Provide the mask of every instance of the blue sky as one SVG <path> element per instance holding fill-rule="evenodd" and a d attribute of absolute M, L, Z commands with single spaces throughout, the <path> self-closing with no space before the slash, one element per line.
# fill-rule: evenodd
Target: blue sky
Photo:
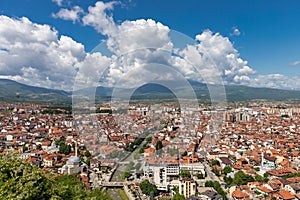
<path fill-rule="evenodd" d="M 159 22 L 171 29 L 185 34 L 192 38 L 208 29 L 214 34 L 218 33 L 223 37 L 229 39 L 240 58 L 248 62 L 247 65 L 256 72 L 246 76 L 254 78 L 269 79 L 271 80 L 261 81 L 253 86 L 263 87 L 266 81 L 271 81 L 274 74 L 285 76 L 277 85 L 276 81 L 272 84 L 267 86 L 281 88 L 289 88 L 289 85 L 282 85 L 282 82 L 291 78 L 295 82 L 300 75 L 300 54 L 300 2 L 296 0 L 292 1 L 269 1 L 253 0 L 249 1 L 231 0 L 227 1 L 219 0 L 202 1 L 192 0 L 175 0 L 171 1 L 151 0 L 125 0 L 114 4 L 112 9 L 105 10 L 106 15 L 112 17 L 117 26 L 126 21 L 134 21 L 140 19 L 153 19 L 155 22 Z M 97 1 L 81 0 L 70 1 L 68 0 L 55 1 L 47 0 L 1 0 L 0 7 L 0 15 L 6 16 L 12 19 L 17 19 L 23 17 L 28 18 L 32 23 L 48 25 L 57 31 L 58 39 L 61 35 L 68 36 L 74 41 L 83 45 L 86 52 L 90 52 L 102 39 L 106 39 L 111 36 L 105 34 L 92 25 L 82 21 L 83 16 L 87 14 L 89 6 L 94 6 Z M 62 9 L 67 9 L 72 10 L 76 6 L 81 8 L 77 19 L 73 21 L 63 19 L 56 14 Z M 20 75 L 16 79 L 22 81 L 20 77 L 22 74 L 12 73 L 11 75 L 7 72 L 1 74 L 1 67 L 0 69 L 0 75 L 10 75 L 10 77 Z M 290 85 L 290 88 L 300 89 L 299 85 Z M 27 82 L 24 78 L 23 82 Z"/>

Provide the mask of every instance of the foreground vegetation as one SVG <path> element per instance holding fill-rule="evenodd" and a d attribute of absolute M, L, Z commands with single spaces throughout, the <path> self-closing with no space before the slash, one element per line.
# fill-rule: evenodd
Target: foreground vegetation
<path fill-rule="evenodd" d="M 53 200 L 66 199 L 83 199 L 106 200 L 111 200 L 110 196 L 102 189 L 98 188 L 91 191 L 86 189 L 84 183 L 81 182 L 77 176 L 73 175 L 65 175 L 59 176 L 55 178 L 51 178 L 44 174 L 42 170 L 36 167 L 31 166 L 30 164 L 23 160 L 16 158 L 2 158 L 0 161 L 0 193 L 1 199 L 49 199 Z"/>

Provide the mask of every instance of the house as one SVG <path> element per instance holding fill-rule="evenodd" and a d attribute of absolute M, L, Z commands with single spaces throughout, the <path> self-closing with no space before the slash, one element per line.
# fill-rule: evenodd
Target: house
<path fill-rule="evenodd" d="M 217 159 L 220 163 L 222 168 L 224 169 L 225 166 L 232 166 L 232 164 L 231 160 L 227 157 L 221 157 Z"/>
<path fill-rule="evenodd" d="M 280 190 L 278 194 L 279 194 L 279 200 L 292 200 L 296 199 L 295 196 L 288 191 L 284 190 Z"/>
<path fill-rule="evenodd" d="M 236 200 L 244 200 L 249 199 L 249 195 L 239 190 L 235 190 L 234 192 L 233 190 L 232 197 L 233 199 Z"/>
<path fill-rule="evenodd" d="M 285 185 L 284 189 L 290 192 L 295 195 L 295 194 L 300 193 L 300 184 L 296 183 L 293 183 Z"/>
<path fill-rule="evenodd" d="M 43 158 L 43 161 L 44 167 L 52 167 L 54 164 L 54 160 L 52 156 L 45 156 L 47 157 Z"/>
<path fill-rule="evenodd" d="M 44 143 L 43 141 L 41 145 L 42 149 L 43 150 L 47 150 L 48 148 L 51 144 L 51 142 L 49 141 L 45 141 Z"/>
<path fill-rule="evenodd" d="M 264 195 L 268 195 L 272 193 L 273 191 L 265 186 L 258 186 L 257 189 L 257 191 L 263 194 Z"/>
<path fill-rule="evenodd" d="M 7 135 L 6 136 L 6 140 L 9 141 L 13 141 L 14 137 L 13 135 L 9 134 Z"/>
<path fill-rule="evenodd" d="M 221 195 L 216 192 L 212 190 L 206 190 L 206 191 L 200 194 L 201 199 L 200 197 L 200 199 L 215 200 L 221 200 L 223 199 Z"/>
<path fill-rule="evenodd" d="M 155 152 L 155 148 L 150 147 L 150 148 L 145 149 L 144 153 L 144 157 L 148 157 L 149 156 L 153 153 Z"/>

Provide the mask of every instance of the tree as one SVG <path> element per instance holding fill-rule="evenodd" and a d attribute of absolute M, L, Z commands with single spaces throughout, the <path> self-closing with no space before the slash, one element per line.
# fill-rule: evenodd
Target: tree
<path fill-rule="evenodd" d="M 142 190 L 143 194 L 145 194 L 149 196 L 152 195 L 150 196 L 154 196 L 158 195 L 158 191 L 156 185 L 151 184 L 148 180 L 143 180 L 140 184 L 140 189 Z"/>
<path fill-rule="evenodd" d="M 204 179 L 205 178 L 203 174 L 202 173 L 198 173 L 197 176 L 198 179 Z"/>
<path fill-rule="evenodd" d="M 138 170 L 141 168 L 142 164 L 140 162 L 135 165 L 135 169 Z"/>
<path fill-rule="evenodd" d="M 226 187 L 227 187 L 232 184 L 233 180 L 229 175 L 229 177 L 225 176 L 224 178 L 225 184 L 226 182 Z"/>
<path fill-rule="evenodd" d="M 255 179 L 256 181 L 260 182 L 264 182 L 264 178 L 258 174 L 256 174 Z"/>
<path fill-rule="evenodd" d="M 130 172 L 126 171 L 125 171 L 123 175 L 123 178 L 126 179 L 130 177 L 131 176 Z"/>
<path fill-rule="evenodd" d="M 87 150 L 86 150 L 84 155 L 87 157 L 91 157 L 91 153 Z"/>
<path fill-rule="evenodd" d="M 215 166 L 216 165 L 220 166 L 220 162 L 217 160 L 211 160 L 211 164 L 210 162 L 211 166 Z"/>
<path fill-rule="evenodd" d="M 219 171 L 215 168 L 213 168 L 212 171 L 216 176 L 220 176 L 221 175 L 220 172 L 221 171 Z"/>
<path fill-rule="evenodd" d="M 152 136 L 150 136 L 146 138 L 146 142 L 148 143 L 152 141 Z"/>
<path fill-rule="evenodd" d="M 22 149 L 23 147 L 23 152 L 26 152 L 28 149 L 28 147 L 24 145 L 23 145 Z"/>
<path fill-rule="evenodd" d="M 7 199 L 47 199 L 56 200 L 71 199 L 69 200 L 82 199 L 111 200 L 108 194 L 100 188 L 90 191 L 86 190 L 85 185 L 76 175 L 63 175 L 53 179 L 44 174 L 42 170 L 36 167 L 31 166 L 29 162 L 13 157 L 11 158 L 0 159 L 0 197 Z"/>
<path fill-rule="evenodd" d="M 23 160 L 16 158 L 7 158 L 5 159 L 0 159 L 0 196 L 4 197 L 7 199 L 50 199 L 52 195 L 51 190 L 51 180 L 43 174 L 42 170 L 32 166 L 27 162 Z"/>
<path fill-rule="evenodd" d="M 85 189 L 85 184 L 82 182 L 80 180 L 76 175 L 64 175 L 58 177 L 54 179 L 53 192 L 54 194 L 53 199 L 83 199 L 89 200 L 87 199 L 104 200 L 111 200 L 110 196 L 101 188 L 95 188 L 94 190 L 90 191 Z"/>
<path fill-rule="evenodd" d="M 233 184 L 241 185 L 245 185 L 249 182 L 253 182 L 254 180 L 254 178 L 250 175 L 245 174 L 243 171 L 241 171 L 237 172 L 234 176 L 233 180 Z"/>
<path fill-rule="evenodd" d="M 180 170 L 180 176 L 187 177 L 189 177 L 190 179 L 191 175 L 190 172 L 186 170 L 182 170 L 181 172 Z"/>
<path fill-rule="evenodd" d="M 89 167 L 90 165 L 91 158 L 89 156 L 85 161 L 85 162 Z"/>
<path fill-rule="evenodd" d="M 173 190 L 175 193 L 172 198 L 172 200 L 185 200 L 185 196 L 180 194 L 179 192 L 179 188 L 178 187 L 174 187 L 176 188 L 173 188 Z"/>
<path fill-rule="evenodd" d="M 64 176 L 60 176 L 54 179 L 54 194 L 61 198 L 62 199 L 80 199 L 85 198 L 86 193 L 85 192 L 84 187 L 84 183 L 80 182 L 79 178 L 74 175 L 62 175 Z"/>
<path fill-rule="evenodd" d="M 163 146 L 162 141 L 159 140 L 156 144 L 156 150 L 159 150 L 163 148 Z"/>
<path fill-rule="evenodd" d="M 217 181 L 206 181 L 205 183 L 205 187 L 213 187 L 217 192 L 219 194 L 223 197 L 222 198 L 226 200 L 227 199 L 226 194 L 223 190 L 219 182 Z"/>
<path fill-rule="evenodd" d="M 227 175 L 227 174 L 232 172 L 232 168 L 229 166 L 225 166 L 223 170 L 224 174 Z"/>
<path fill-rule="evenodd" d="M 63 143 L 62 142 L 59 149 L 59 153 L 67 155 L 70 154 L 71 150 L 71 146 L 67 144 Z"/>
<path fill-rule="evenodd" d="M 205 183 L 205 187 L 213 187 L 214 183 L 213 185 L 213 181 L 206 181 Z"/>

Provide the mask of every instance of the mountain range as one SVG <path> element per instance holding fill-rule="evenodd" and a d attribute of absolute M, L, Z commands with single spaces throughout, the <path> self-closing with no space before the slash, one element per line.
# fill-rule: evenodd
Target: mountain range
<path fill-rule="evenodd" d="M 67 104 L 71 103 L 72 92 L 45 88 L 26 85 L 12 80 L 4 79 L 0 79 L 0 101 L 9 102 L 20 102 L 47 103 L 51 104 L 55 103 L 60 104 L 64 103 Z M 300 91 L 294 90 L 287 90 L 267 88 L 258 88 L 239 85 L 227 85 L 225 86 L 227 101 L 250 101 L 254 100 L 277 101 L 288 101 L 293 100 L 300 101 Z M 131 97 L 132 100 L 146 100 L 169 99 L 176 99 L 176 96 L 172 93 L 170 89 L 158 84 L 152 84 L 148 83 L 138 88 Z M 194 81 L 188 81 L 197 95 L 199 101 L 209 101 L 210 97 L 208 89 L 206 84 L 201 83 Z M 101 87 L 97 87 L 96 92 L 96 99 L 109 100 L 115 88 Z M 177 92 L 182 92 L 184 95 L 187 89 L 183 87 L 181 88 L 176 88 Z M 123 91 L 124 95 L 128 89 L 117 90 L 119 91 Z"/>

